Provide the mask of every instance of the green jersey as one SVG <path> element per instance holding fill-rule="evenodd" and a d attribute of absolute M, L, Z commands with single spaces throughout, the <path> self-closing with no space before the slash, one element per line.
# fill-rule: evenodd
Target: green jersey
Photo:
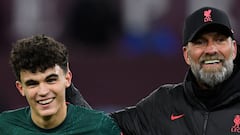
<path fill-rule="evenodd" d="M 102 112 L 85 108 L 79 106 L 75 106 L 71 104 L 68 104 L 67 111 L 67 116 L 63 122 L 58 126 L 52 129 L 44 129 L 40 128 L 34 124 L 31 118 L 30 112 L 30 108 L 28 107 L 21 108 L 16 110 L 8 111 L 4 112 L 0 114 L 0 135 L 120 135 L 120 130 L 113 120 Z"/>

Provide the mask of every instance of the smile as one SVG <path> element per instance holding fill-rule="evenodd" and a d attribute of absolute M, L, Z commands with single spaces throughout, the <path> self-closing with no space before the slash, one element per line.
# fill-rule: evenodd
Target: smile
<path fill-rule="evenodd" d="M 217 64 L 221 62 L 220 60 L 207 60 L 202 62 L 204 63 L 202 64 Z"/>
<path fill-rule="evenodd" d="M 50 104 L 52 102 L 54 102 L 52 101 L 56 98 L 49 98 L 49 99 L 37 101 L 37 103 L 41 104 L 42 105 Z"/>

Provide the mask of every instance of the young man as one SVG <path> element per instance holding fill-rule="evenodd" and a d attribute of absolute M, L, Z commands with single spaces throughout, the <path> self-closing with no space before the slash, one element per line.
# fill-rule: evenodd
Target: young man
<path fill-rule="evenodd" d="M 29 103 L 29 107 L 22 108 L 15 110 L 4 112 L 0 114 L 0 135 L 41 135 L 45 134 L 52 135 L 120 135 L 120 130 L 110 117 L 105 115 L 101 112 L 87 109 L 79 106 L 75 106 L 71 104 L 67 104 L 65 100 L 66 94 L 65 95 L 66 88 L 71 85 L 72 74 L 69 69 L 68 64 L 68 52 L 65 46 L 51 38 L 44 35 L 39 35 L 17 41 L 11 50 L 10 62 L 16 77 L 16 86 L 21 95 L 26 97 L 27 102 Z"/>
<path fill-rule="evenodd" d="M 111 115 L 119 125 L 125 135 L 233 135 L 240 134 L 240 68 L 240 64 L 236 41 L 234 40 L 233 33 L 228 17 L 224 12 L 218 9 L 210 7 L 205 7 L 196 11 L 186 18 L 183 37 L 183 54 L 185 61 L 190 67 L 183 82 L 178 84 L 170 84 L 161 86 L 147 97 L 143 99 L 135 106 L 131 107 L 112 113 Z"/>

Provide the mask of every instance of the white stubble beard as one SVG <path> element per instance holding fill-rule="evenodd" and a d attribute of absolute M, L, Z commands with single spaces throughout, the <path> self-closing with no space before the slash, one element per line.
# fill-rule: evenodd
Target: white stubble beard
<path fill-rule="evenodd" d="M 203 68 L 202 69 L 200 64 L 196 63 L 190 58 L 191 68 L 191 69 L 193 73 L 196 78 L 196 80 L 208 86 L 209 87 L 214 87 L 219 84 L 223 82 L 225 80 L 230 77 L 233 71 L 234 65 L 233 60 L 233 55 L 231 55 L 231 56 L 228 60 L 224 60 L 222 64 L 222 68 L 214 71 L 212 72 L 205 72 Z M 233 51 L 232 52 L 233 54 Z"/>

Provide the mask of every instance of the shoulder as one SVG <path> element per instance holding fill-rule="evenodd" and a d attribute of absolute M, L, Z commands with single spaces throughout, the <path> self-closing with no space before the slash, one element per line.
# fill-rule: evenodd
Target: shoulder
<path fill-rule="evenodd" d="M 160 103 L 160 102 L 165 104 L 167 101 L 171 100 L 180 94 L 180 95 L 183 94 L 183 84 L 181 83 L 178 84 L 166 84 L 161 86 L 156 89 L 146 97 L 141 100 L 141 101 L 137 103 L 140 104 L 150 103 L 151 104 L 156 103 Z"/>
<path fill-rule="evenodd" d="M 96 116 L 105 116 L 104 112 L 102 111 L 100 111 L 88 108 L 81 106 L 70 104 L 68 104 L 68 113 L 73 114 L 77 114 L 77 116 L 93 116 L 91 115 Z"/>
<path fill-rule="evenodd" d="M 4 132 L 12 133 L 11 132 L 13 127 L 14 129 L 28 125 L 30 117 L 29 110 L 29 109 L 27 106 L 26 108 L 22 108 L 14 110 L 5 111 L 0 114 L 0 129 L 1 133 Z"/>
<path fill-rule="evenodd" d="M 161 86 L 156 89 L 153 93 L 159 93 L 157 94 L 162 93 L 171 94 L 176 92 L 180 92 L 178 91 L 183 90 L 183 83 L 180 83 L 176 84 L 166 84 Z"/>
<path fill-rule="evenodd" d="M 83 107 L 70 104 L 69 105 L 69 110 L 68 114 L 70 114 L 71 119 L 79 120 L 79 123 L 86 123 L 84 127 L 87 128 L 91 127 L 95 127 L 96 128 L 95 132 L 96 131 L 105 135 L 113 135 L 120 134 L 120 130 L 117 125 L 110 116 L 104 113 L 103 111 L 95 110 Z"/>
<path fill-rule="evenodd" d="M 110 116 L 106 116 L 108 117 L 103 117 L 103 118 L 99 124 L 99 128 L 98 126 L 99 132 L 100 132 L 104 135 L 108 135 L 106 134 L 113 135 L 120 135 L 120 129 L 119 127 L 115 122 Z"/>
<path fill-rule="evenodd" d="M 97 123 L 95 122 L 107 121 L 111 121 L 112 119 L 107 114 L 102 111 L 91 109 L 88 108 L 75 105 L 69 104 L 68 107 L 69 107 L 68 112 L 69 115 L 73 117 L 77 117 L 82 119 L 80 120 L 85 120 L 89 122 L 93 121 L 93 122 Z"/>
<path fill-rule="evenodd" d="M 5 111 L 0 114 L 0 120 L 7 119 L 12 119 L 17 118 L 15 119 L 19 118 L 17 119 L 24 117 L 28 114 L 30 110 L 29 107 L 22 107 L 24 108 L 20 108 L 18 109 Z"/>

